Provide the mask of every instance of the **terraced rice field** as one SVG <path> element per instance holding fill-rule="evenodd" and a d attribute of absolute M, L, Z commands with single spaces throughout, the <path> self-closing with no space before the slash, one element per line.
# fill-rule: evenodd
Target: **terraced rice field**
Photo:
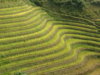
<path fill-rule="evenodd" d="M 32 5 L 23 0 L 22 3 L 24 4 L 20 5 L 20 2 L 16 2 L 16 3 L 10 6 L 9 3 L 11 2 L 2 2 L 2 5 L 0 5 L 0 75 L 100 75 L 100 35 L 96 26 L 91 23 L 71 22 L 66 20 L 66 22 L 58 21 L 56 20 L 52 17 L 40 7 L 36 6 L 37 5 Z M 6 4 L 5 6 L 3 5 Z"/>

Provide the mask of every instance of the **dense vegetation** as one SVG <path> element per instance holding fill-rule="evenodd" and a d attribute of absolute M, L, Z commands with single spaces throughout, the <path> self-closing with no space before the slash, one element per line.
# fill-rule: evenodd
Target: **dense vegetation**
<path fill-rule="evenodd" d="M 86 18 L 92 18 L 97 17 L 98 14 L 98 18 L 100 16 L 99 12 L 100 14 L 100 9 L 97 9 L 95 10 L 94 6 L 99 6 L 99 3 L 100 1 L 90 0 L 60 0 L 62 1 L 58 0 L 43 0 L 45 1 L 41 0 L 30 0 L 30 1 L 35 3 L 35 4 L 44 8 L 47 10 L 52 12 L 53 14 L 54 12 L 59 14 L 60 15 L 61 14 L 74 16 Z M 89 9 L 90 8 L 92 9 Z"/>

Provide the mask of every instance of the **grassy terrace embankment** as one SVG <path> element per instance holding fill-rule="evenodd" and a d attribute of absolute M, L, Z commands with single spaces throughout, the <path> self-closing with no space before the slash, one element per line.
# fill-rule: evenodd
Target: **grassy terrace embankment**
<path fill-rule="evenodd" d="M 99 69 L 100 65 L 100 39 L 99 28 L 96 26 L 91 22 L 86 19 L 78 18 L 73 18 L 71 16 L 69 20 L 68 16 L 65 21 L 59 20 L 56 19 L 51 16 L 45 11 L 40 7 L 36 6 L 36 5 L 31 3 L 27 0 L 20 0 L 22 1 L 14 0 L 4 0 L 0 0 L 3 3 L 0 3 L 0 75 L 99 75 L 100 73 Z M 99 19 L 95 21 L 97 21 L 99 26 Z M 75 22 L 74 19 L 79 19 L 79 21 L 75 20 Z"/>

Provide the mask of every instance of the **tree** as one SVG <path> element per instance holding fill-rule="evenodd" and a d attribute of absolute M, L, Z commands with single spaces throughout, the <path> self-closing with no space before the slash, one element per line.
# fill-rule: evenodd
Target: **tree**
<path fill-rule="evenodd" d="M 71 3 L 72 7 L 81 11 L 83 10 L 84 6 L 84 4 L 82 0 L 71 0 Z"/>

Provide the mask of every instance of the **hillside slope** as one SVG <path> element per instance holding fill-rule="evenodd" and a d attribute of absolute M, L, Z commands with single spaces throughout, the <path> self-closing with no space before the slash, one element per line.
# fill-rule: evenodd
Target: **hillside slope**
<path fill-rule="evenodd" d="M 44 8 L 47 10 L 53 12 L 51 13 L 56 13 L 57 15 L 57 12 L 60 16 L 62 14 L 67 15 L 71 15 L 72 16 L 73 15 L 74 16 L 86 18 L 90 19 L 93 18 L 99 18 L 100 16 L 100 1 L 98 0 L 30 0 L 30 1 L 35 3 L 35 4 Z"/>
<path fill-rule="evenodd" d="M 65 15 L 59 16 L 55 15 L 47 11 L 43 8 L 28 0 L 0 0 L 0 50 L 0 75 L 99 75 L 100 73 L 100 42 L 99 27 L 100 21 L 97 17 L 96 22 L 86 18 L 73 16 L 63 16 Z"/>

